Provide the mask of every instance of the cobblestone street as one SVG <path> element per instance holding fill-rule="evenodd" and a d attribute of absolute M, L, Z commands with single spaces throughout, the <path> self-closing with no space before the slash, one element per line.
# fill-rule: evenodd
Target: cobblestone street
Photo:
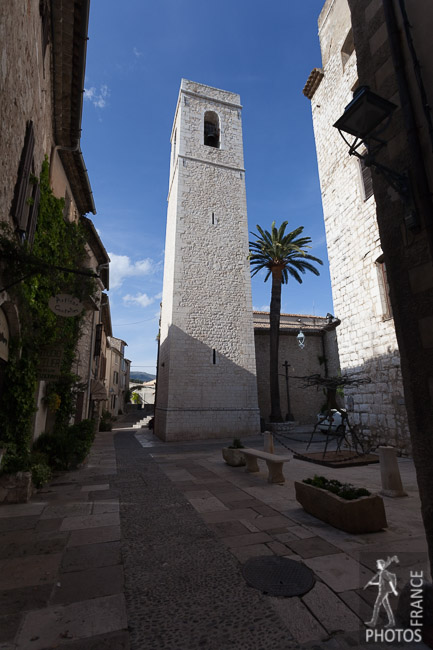
<path fill-rule="evenodd" d="M 335 529 L 306 514 L 295 501 L 293 480 L 314 475 L 319 466 L 292 459 L 285 467 L 286 485 L 267 484 L 265 471 L 249 475 L 244 468 L 228 467 L 221 458 L 222 440 L 163 444 L 147 429 L 133 429 L 127 417 L 113 432 L 98 434 L 88 464 L 81 470 L 62 475 L 36 494 L 28 504 L 3 506 L 0 510 L 0 650 L 44 650 L 52 648 L 79 650 L 193 650 L 197 648 L 246 650 L 304 648 L 390 647 L 387 643 L 365 644 L 365 620 L 371 617 L 376 590 L 362 590 L 374 571 L 361 555 L 367 551 L 375 558 L 399 553 L 403 563 L 419 558 L 417 568 L 425 568 L 426 558 L 413 466 L 410 460 L 399 460 L 403 483 L 409 497 L 385 500 L 389 529 L 375 534 L 354 536 Z M 241 567 L 251 556 L 287 556 L 305 564 L 315 573 L 315 586 L 302 597 L 282 598 L 267 596 L 247 585 Z M 320 473 L 375 490 L 380 488 L 379 465 L 334 470 L 320 466 Z M 295 434 L 289 444 L 305 450 L 305 436 Z M 259 436 L 248 440 L 249 446 L 261 448 L 264 440 Z M 414 643 L 412 647 L 425 648 L 424 644 Z"/>

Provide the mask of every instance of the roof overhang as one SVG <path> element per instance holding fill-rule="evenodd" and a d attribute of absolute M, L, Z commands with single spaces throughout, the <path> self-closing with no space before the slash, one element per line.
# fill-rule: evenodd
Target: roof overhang
<path fill-rule="evenodd" d="M 90 184 L 80 147 L 81 127 L 89 16 L 90 0 L 51 0 L 51 19 L 53 70 L 53 107 L 55 143 L 71 187 L 78 210 L 81 215 L 91 212 L 96 213 Z"/>

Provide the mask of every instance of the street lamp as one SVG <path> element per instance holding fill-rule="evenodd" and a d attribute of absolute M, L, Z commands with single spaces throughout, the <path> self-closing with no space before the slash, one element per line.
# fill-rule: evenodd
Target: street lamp
<path fill-rule="evenodd" d="M 334 124 L 343 139 L 349 147 L 349 154 L 353 155 L 362 160 L 365 166 L 375 168 L 386 179 L 388 183 L 401 197 L 406 207 L 405 223 L 408 228 L 413 229 L 418 228 L 418 218 L 412 195 L 409 179 L 406 173 L 399 173 L 380 163 L 375 160 L 377 153 L 386 145 L 386 141 L 377 136 L 389 126 L 393 112 L 397 107 L 394 103 L 390 102 L 371 91 L 368 86 L 361 86 L 356 90 L 352 101 L 347 105 L 343 114 Z M 342 132 L 352 135 L 355 139 L 350 143 Z M 360 153 L 359 149 L 365 149 L 367 153 Z"/>
<path fill-rule="evenodd" d="M 305 336 L 301 328 L 297 336 L 297 338 L 298 344 L 300 349 L 304 349 L 305 345 Z"/>
<path fill-rule="evenodd" d="M 289 385 L 289 378 L 288 369 L 290 365 L 287 360 L 286 360 L 284 364 L 282 364 L 285 369 L 286 392 L 287 404 L 287 410 L 286 421 L 294 421 L 294 418 L 291 412 L 290 400 Z"/>

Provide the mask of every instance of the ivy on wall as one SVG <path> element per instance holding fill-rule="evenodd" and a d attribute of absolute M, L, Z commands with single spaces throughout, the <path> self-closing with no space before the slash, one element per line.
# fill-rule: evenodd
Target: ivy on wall
<path fill-rule="evenodd" d="M 49 163 L 45 158 L 40 177 L 40 199 L 37 225 L 32 249 L 26 242 L 18 241 L 16 234 L 3 223 L 0 235 L 0 253 L 3 263 L 3 274 L 5 287 L 11 285 L 8 292 L 18 309 L 21 329 L 19 339 L 11 340 L 9 361 L 6 366 L 0 405 L 0 446 L 7 449 L 1 469 L 4 473 L 25 470 L 29 467 L 39 359 L 41 350 L 44 346 L 61 345 L 63 350 L 61 374 L 57 381 L 47 385 L 47 403 L 55 406 L 55 431 L 62 431 L 67 427 L 75 405 L 75 393 L 79 389 L 78 378 L 71 371 L 80 334 L 81 315 L 67 319 L 56 315 L 47 307 L 50 297 L 59 293 L 71 294 L 82 300 L 94 295 L 96 291 L 95 281 L 90 277 L 66 272 L 53 267 L 58 266 L 68 269 L 82 269 L 85 258 L 85 235 L 80 223 L 70 222 L 64 219 L 64 200 L 54 197 L 49 182 Z"/>

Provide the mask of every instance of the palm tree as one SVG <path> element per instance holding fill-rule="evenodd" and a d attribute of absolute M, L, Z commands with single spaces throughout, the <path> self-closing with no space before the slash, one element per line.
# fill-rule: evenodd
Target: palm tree
<path fill-rule="evenodd" d="M 324 264 L 321 260 L 307 253 L 305 249 L 310 249 L 311 237 L 300 237 L 304 227 L 300 227 L 285 235 L 285 230 L 288 224 L 285 220 L 277 230 L 274 220 L 271 226 L 271 232 L 263 231 L 260 226 L 256 226 L 258 233 L 250 232 L 257 239 L 250 243 L 250 261 L 252 268 L 252 277 L 264 268 L 268 270 L 265 281 L 272 275 L 272 287 L 270 309 L 270 385 L 271 407 L 270 422 L 279 422 L 283 420 L 281 413 L 280 400 L 278 366 L 279 335 L 281 304 L 281 285 L 288 283 L 289 275 L 294 278 L 297 282 L 302 283 L 301 275 L 308 271 L 318 276 L 320 271 L 309 261 Z"/>

